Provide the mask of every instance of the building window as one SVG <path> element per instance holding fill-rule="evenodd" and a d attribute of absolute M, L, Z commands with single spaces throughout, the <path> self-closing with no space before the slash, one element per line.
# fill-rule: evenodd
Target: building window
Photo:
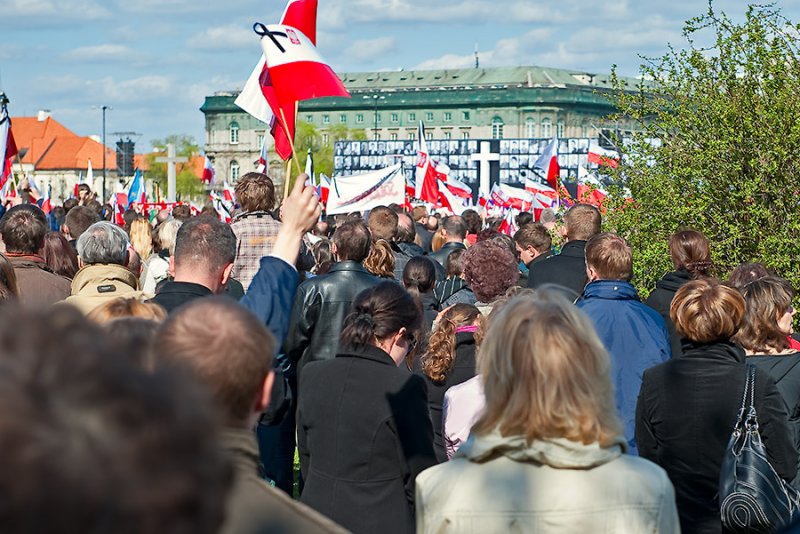
<path fill-rule="evenodd" d="M 414 132 L 409 132 L 408 135 L 408 139 L 413 141 L 416 140 L 416 133 Z"/>
<path fill-rule="evenodd" d="M 411 122 L 416 121 L 416 113 L 414 112 L 410 112 L 408 115 L 408 120 Z"/>
<path fill-rule="evenodd" d="M 341 114 L 340 117 L 340 123 L 342 124 L 346 124 L 347 122 L 347 115 L 345 114 Z"/>
<path fill-rule="evenodd" d="M 313 122 L 313 115 L 310 114 L 306 116 L 306 122 L 310 124 L 314 123 Z"/>
<path fill-rule="evenodd" d="M 239 126 L 237 122 L 231 122 L 229 128 L 229 144 L 239 144 Z"/>
<path fill-rule="evenodd" d="M 461 137 L 463 140 L 467 140 L 470 139 L 470 135 L 469 131 L 462 131 Z"/>
<path fill-rule="evenodd" d="M 397 113 L 391 113 L 391 114 L 390 118 L 392 123 L 396 123 L 399 122 L 399 114 Z"/>
<path fill-rule="evenodd" d="M 526 121 L 526 137 L 530 139 L 536 138 L 536 124 L 535 119 L 529 117 Z"/>
<path fill-rule="evenodd" d="M 464 111 L 463 110 L 462 115 L 464 121 L 469 121 L 470 119 L 470 111 Z"/>
<path fill-rule="evenodd" d="M 425 136 L 426 140 L 431 141 L 433 138 L 432 132 L 425 131 Z"/>
<path fill-rule="evenodd" d="M 558 120 L 557 125 L 557 137 L 559 138 L 563 138 L 564 136 L 565 128 L 565 124 L 563 120 Z"/>
<path fill-rule="evenodd" d="M 232 182 L 234 182 L 239 179 L 240 171 L 240 167 L 237 161 L 236 160 L 232 160 L 230 164 L 230 178 Z"/>
<path fill-rule="evenodd" d="M 360 123 L 359 124 L 364 122 L 364 115 L 360 113 L 356 115 L 356 123 Z"/>
<path fill-rule="evenodd" d="M 452 121 L 452 113 L 450 112 L 444 112 L 444 120 L 445 122 L 449 122 Z"/>
<path fill-rule="evenodd" d="M 428 121 L 432 121 L 434 120 L 434 116 L 433 112 L 427 112 L 426 115 L 426 120 Z"/>
<path fill-rule="evenodd" d="M 377 113 L 375 116 L 375 119 L 377 123 L 381 123 L 382 121 L 382 115 L 381 113 Z"/>
<path fill-rule="evenodd" d="M 541 122 L 541 136 L 544 138 L 548 138 L 552 137 L 552 126 L 550 118 L 544 118 Z"/>
<path fill-rule="evenodd" d="M 391 133 L 390 136 L 390 140 L 393 141 L 397 141 L 398 139 L 398 134 L 396 133 Z"/>
<path fill-rule="evenodd" d="M 329 134 L 325 133 L 322 134 L 322 139 L 323 145 L 328 146 L 329 144 Z"/>
<path fill-rule="evenodd" d="M 444 139 L 447 140 L 451 140 L 452 136 L 451 132 L 447 131 L 448 132 L 444 132 Z"/>
<path fill-rule="evenodd" d="M 322 123 L 325 124 L 330 124 L 330 116 L 326 114 L 324 116 L 323 114 Z"/>
<path fill-rule="evenodd" d="M 260 132 L 258 133 L 257 134 L 257 146 L 259 150 L 261 150 L 264 144 L 265 140 L 265 134 Z"/>
<path fill-rule="evenodd" d="M 586 123 L 583 123 L 581 126 L 581 137 L 585 138 L 588 137 L 588 127 Z"/>
<path fill-rule="evenodd" d="M 504 123 L 501 118 L 495 117 L 492 121 L 492 139 L 503 139 L 503 135 Z"/>
<path fill-rule="evenodd" d="M 373 135 L 373 140 L 377 141 L 381 139 L 380 134 L 380 132 L 376 131 L 375 131 Z"/>

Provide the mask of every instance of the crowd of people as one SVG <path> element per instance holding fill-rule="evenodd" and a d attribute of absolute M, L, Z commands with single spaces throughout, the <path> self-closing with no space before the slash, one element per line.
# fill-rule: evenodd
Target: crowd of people
<path fill-rule="evenodd" d="M 692 229 L 678 229 L 664 245 L 674 266 L 642 300 L 632 282 L 634 253 L 623 237 L 603 231 L 602 215 L 594 205 L 577 204 L 562 213 L 518 214 L 513 237 L 499 231 L 503 219 L 482 217 L 475 209 L 449 216 L 393 205 L 341 216 L 325 216 L 314 192 L 300 175 L 289 195 L 279 203 L 272 181 L 262 173 L 247 173 L 236 184 L 237 211 L 229 225 L 207 212 L 194 216 L 183 206 L 148 217 L 129 209 L 123 227 L 106 220 L 86 188 L 48 216 L 33 203 L 10 206 L 0 220 L 0 452 L 7 461 L 0 473 L 0 524 L 5 532 L 384 532 L 724 532 L 719 497 L 723 459 L 740 410 L 748 369 L 755 367 L 753 401 L 768 460 L 779 477 L 793 485 L 800 483 L 800 345 L 792 329 L 794 291 L 787 281 L 757 262 L 741 265 L 728 274 L 715 268 L 708 238 Z"/>

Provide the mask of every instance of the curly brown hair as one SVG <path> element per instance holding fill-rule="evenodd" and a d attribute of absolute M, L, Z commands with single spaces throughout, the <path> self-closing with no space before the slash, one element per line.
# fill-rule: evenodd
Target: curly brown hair
<path fill-rule="evenodd" d="M 464 277 L 467 284 L 476 296 L 479 302 L 489 303 L 519 281 L 519 272 L 516 258 L 508 248 L 492 240 L 477 243 L 465 251 L 463 258 Z"/>
<path fill-rule="evenodd" d="M 443 383 L 454 364 L 456 353 L 456 329 L 461 326 L 477 324 L 480 330 L 484 319 L 478 308 L 471 304 L 459 303 L 449 308 L 443 312 L 433 333 L 430 338 L 427 350 L 421 361 L 424 374 L 435 383 Z M 476 334 L 476 344 L 479 342 Z"/>
<path fill-rule="evenodd" d="M 275 200 L 275 191 L 273 182 L 267 175 L 255 172 L 249 172 L 238 180 L 235 187 L 235 191 L 236 199 L 244 212 L 265 211 L 269 211 L 274 208 Z"/>

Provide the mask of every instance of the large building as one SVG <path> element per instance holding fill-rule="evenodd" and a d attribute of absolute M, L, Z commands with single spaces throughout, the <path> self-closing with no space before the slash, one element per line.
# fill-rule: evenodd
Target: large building
<path fill-rule="evenodd" d="M 362 129 L 369 140 L 397 141 L 415 139 L 419 121 L 424 121 L 427 137 L 439 140 L 521 139 L 566 138 L 603 138 L 610 131 L 629 131 L 630 124 L 611 122 L 606 118 L 616 111 L 609 98 L 612 88 L 611 76 L 569 70 L 535 67 L 509 67 L 422 71 L 346 73 L 339 75 L 353 98 L 326 98 L 301 102 L 298 119 L 316 126 L 325 144 L 333 140 L 336 128 Z M 248 115 L 233 103 L 239 92 L 229 91 L 207 96 L 201 109 L 206 119 L 206 154 L 213 158 L 217 176 L 234 182 L 240 174 L 255 169 L 261 145 L 269 135 L 267 125 Z"/>

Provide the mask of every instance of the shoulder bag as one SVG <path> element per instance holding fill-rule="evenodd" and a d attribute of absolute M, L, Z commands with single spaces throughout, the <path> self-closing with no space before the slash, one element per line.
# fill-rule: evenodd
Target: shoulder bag
<path fill-rule="evenodd" d="M 798 515 L 800 496 L 796 490 L 779 476 L 770 463 L 760 437 L 756 411 L 754 405 L 755 367 L 747 366 L 747 375 L 741 408 L 723 459 L 720 475 L 720 509 L 722 525 L 729 531 L 737 533 L 751 533 L 772 532 L 791 523 Z"/>

